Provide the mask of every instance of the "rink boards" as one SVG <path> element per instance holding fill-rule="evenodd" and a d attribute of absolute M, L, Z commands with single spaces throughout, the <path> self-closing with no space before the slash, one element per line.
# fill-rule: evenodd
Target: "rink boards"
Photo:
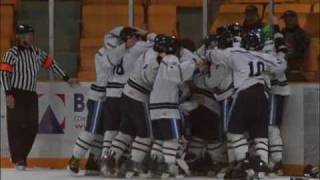
<path fill-rule="evenodd" d="M 108 178 L 98 177 L 86 177 L 82 175 L 75 177 L 70 176 L 68 172 L 65 170 L 60 170 L 40 169 L 36 169 L 24 171 L 17 171 L 13 169 L 1 169 L 1 179 L 6 180 L 33 180 L 37 179 L 42 180 L 92 180 L 101 179 L 108 180 Z M 263 178 L 266 180 L 316 180 L 314 179 L 309 178 L 309 179 L 305 178 L 287 177 L 277 177 L 273 178 Z M 215 178 L 201 177 L 185 177 L 182 179 L 195 180 L 204 180 L 208 179 L 215 180 L 224 180 L 222 179 Z M 145 178 L 133 178 L 130 180 L 136 180 L 143 179 Z M 113 180 L 123 179 L 124 178 L 119 178 L 117 179 L 113 178 L 109 178 Z"/>

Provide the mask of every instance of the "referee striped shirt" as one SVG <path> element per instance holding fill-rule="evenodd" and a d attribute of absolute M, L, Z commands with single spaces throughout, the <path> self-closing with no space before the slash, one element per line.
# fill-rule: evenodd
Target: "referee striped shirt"
<path fill-rule="evenodd" d="M 36 86 L 37 76 L 41 68 L 54 72 L 57 77 L 66 81 L 70 78 L 66 75 L 63 71 L 56 63 L 53 58 L 44 51 L 34 46 L 26 48 L 19 46 L 14 46 L 5 53 L 2 60 L 0 64 L 0 81 L 6 92 L 6 94 L 10 94 L 13 89 L 17 89 L 22 90 L 36 92 Z"/>

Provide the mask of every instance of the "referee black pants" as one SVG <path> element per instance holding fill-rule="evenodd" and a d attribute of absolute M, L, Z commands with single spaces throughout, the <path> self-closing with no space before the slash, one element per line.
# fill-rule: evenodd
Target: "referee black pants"
<path fill-rule="evenodd" d="M 30 153 L 33 144 L 38 130 L 38 95 L 34 92 L 19 90 L 14 90 L 13 95 L 15 99 L 15 108 L 11 109 L 7 107 L 7 121 L 8 131 L 9 145 L 12 162 L 15 163 L 23 161 L 26 162 L 28 154 Z"/>

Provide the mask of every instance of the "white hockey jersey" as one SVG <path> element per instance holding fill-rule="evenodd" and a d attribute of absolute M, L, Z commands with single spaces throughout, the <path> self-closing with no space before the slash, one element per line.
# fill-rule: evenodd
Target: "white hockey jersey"
<path fill-rule="evenodd" d="M 125 44 L 124 43 L 116 48 L 115 49 L 112 53 L 108 53 L 107 56 L 108 63 L 112 66 L 113 66 L 112 74 L 112 78 L 109 79 L 107 86 L 107 91 L 106 96 L 109 97 L 121 97 L 121 96 L 124 86 L 127 82 L 132 71 L 133 71 L 136 64 L 138 58 L 145 52 L 154 45 L 153 44 L 152 40 L 153 41 L 156 35 L 154 34 L 149 34 L 147 38 L 147 39 L 151 41 L 144 42 L 146 41 L 138 41 L 132 48 L 128 49 L 125 48 Z"/>
<path fill-rule="evenodd" d="M 192 94 L 192 99 L 195 100 L 198 104 L 203 106 L 218 114 L 220 114 L 220 106 L 215 97 L 214 92 L 214 88 L 210 88 L 207 84 L 208 78 L 210 78 L 210 69 L 209 72 L 204 73 L 200 73 L 194 76 L 193 84 L 197 87 L 193 89 Z M 203 45 L 194 53 L 199 56 L 203 59 L 207 59 L 206 56 L 206 52 L 211 50 L 210 49 L 206 49 L 204 45 Z"/>
<path fill-rule="evenodd" d="M 179 108 L 179 87 L 186 81 L 191 79 L 195 70 L 195 62 L 200 59 L 189 51 L 183 50 L 180 55 L 180 62 L 177 56 L 172 55 L 168 55 L 162 59 L 159 68 L 150 96 L 150 102 L 149 107 L 151 120 L 164 119 L 181 119 Z"/>
<path fill-rule="evenodd" d="M 120 26 L 113 29 L 105 35 L 104 40 L 104 45 L 97 52 L 95 56 L 95 62 L 96 78 L 96 82 L 92 84 L 88 93 L 88 98 L 95 101 L 104 100 L 106 96 L 106 87 L 108 79 L 109 78 L 111 77 L 112 73 L 112 68 L 113 68 L 107 61 L 106 54 L 111 51 L 116 47 L 119 46 L 122 42 L 119 37 L 121 29 L 124 27 Z"/>
<path fill-rule="evenodd" d="M 280 95 L 285 96 L 290 95 L 290 90 L 287 79 L 285 73 L 285 71 L 281 72 L 283 73 L 274 74 L 276 75 L 271 76 L 271 93 L 275 95 Z M 274 41 L 270 40 L 266 42 L 264 46 L 263 52 L 276 56 L 275 46 L 274 45 Z M 277 35 L 276 33 L 275 36 Z"/>
<path fill-rule="evenodd" d="M 209 73 L 199 74 L 194 78 L 194 83 L 197 87 L 208 90 L 212 91 L 216 100 L 219 101 L 226 99 L 232 95 L 234 91 L 233 82 L 232 69 L 228 67 L 224 60 L 224 58 L 228 58 L 224 52 L 226 50 L 222 50 L 220 49 L 216 48 L 207 51 L 206 58 L 210 64 Z"/>
<path fill-rule="evenodd" d="M 150 49 L 140 56 L 135 66 L 135 68 L 130 77 L 123 90 L 123 94 L 141 102 L 147 103 L 155 79 L 158 71 L 159 65 L 157 61 L 158 53 L 153 50 L 153 48 L 150 48 Z"/>
<path fill-rule="evenodd" d="M 221 83 L 228 73 L 232 73 L 232 77 L 234 87 L 237 92 L 248 88 L 258 83 L 264 84 L 268 87 L 270 87 L 270 74 L 275 74 L 276 75 L 283 72 L 286 68 L 286 62 L 284 59 L 284 54 L 278 52 L 277 56 L 273 56 L 269 54 L 253 51 L 248 51 L 244 49 L 240 48 L 229 48 L 222 51 L 211 52 L 210 58 L 214 58 L 213 62 L 217 63 L 216 67 L 221 70 L 211 71 L 211 76 L 216 78 L 214 82 L 216 84 L 212 84 L 211 87 L 217 85 Z M 232 69 L 232 72 L 227 71 L 228 68 Z"/>

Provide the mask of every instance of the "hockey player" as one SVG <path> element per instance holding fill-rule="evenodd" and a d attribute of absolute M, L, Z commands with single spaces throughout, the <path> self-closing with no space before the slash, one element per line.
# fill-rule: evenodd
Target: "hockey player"
<path fill-rule="evenodd" d="M 145 52 L 153 46 L 152 42 L 156 35 L 151 33 L 147 34 L 147 32 L 133 28 L 128 27 L 124 27 L 120 33 L 120 37 L 124 43 L 117 47 L 115 53 L 107 55 L 108 62 L 113 65 L 113 75 L 111 79 L 109 79 L 107 87 L 106 100 L 107 105 L 103 114 L 104 118 L 105 129 L 102 158 L 101 171 L 105 176 L 113 176 L 117 174 L 114 170 L 114 168 L 107 168 L 110 167 L 114 167 L 114 165 L 120 158 L 118 154 L 114 154 L 115 150 L 116 149 L 123 152 L 127 150 L 130 145 L 132 140 L 130 136 L 122 133 L 118 133 L 120 126 L 122 110 L 122 98 L 121 98 L 124 87 L 129 78 L 129 77 L 135 66 L 138 58 Z M 142 41 L 143 35 L 148 41 Z"/>
<path fill-rule="evenodd" d="M 235 22 L 237 23 L 234 23 L 230 25 L 227 26 L 227 30 L 231 32 L 233 39 L 233 47 L 240 47 L 241 39 L 242 31 L 242 27 L 239 23 Z"/>
<path fill-rule="evenodd" d="M 144 107 L 148 104 L 149 96 L 153 86 L 156 77 L 158 72 L 161 57 L 158 55 L 166 48 L 168 40 L 172 39 L 173 37 L 166 35 L 158 35 L 155 39 L 155 43 L 153 48 L 148 51 L 144 55 L 140 57 L 135 73 L 132 75 L 124 89 L 124 95 L 125 95 L 132 99 L 135 99 L 143 103 Z M 135 121 L 132 125 L 135 127 L 136 137 L 132 145 L 131 154 L 131 158 L 128 164 L 128 170 L 127 177 L 132 177 L 132 175 L 138 175 L 142 173 L 146 173 L 149 168 L 150 167 L 146 167 L 148 160 L 148 156 L 151 149 L 152 143 L 151 139 L 152 135 L 152 129 L 150 120 L 148 114 L 148 109 L 144 114 L 136 115 L 141 117 Z M 178 49 L 184 58 L 192 53 L 184 49 Z M 147 89 L 147 93 L 142 96 L 141 95 L 143 89 Z M 130 114 L 134 111 L 129 109 L 126 113 Z M 125 118 L 125 120 L 129 121 L 129 118 Z M 156 141 L 155 145 L 158 143 Z"/>
<path fill-rule="evenodd" d="M 274 173 L 279 175 L 283 175 L 282 168 L 282 162 L 283 144 L 282 139 L 280 133 L 280 128 L 282 120 L 282 115 L 285 102 L 286 96 L 290 95 L 290 91 L 286 77 L 285 72 L 283 72 L 278 74 L 271 77 L 271 95 L 270 99 L 269 132 L 269 168 L 271 169 L 271 173 Z M 275 25 L 274 28 L 275 33 L 273 39 L 266 41 L 263 50 L 266 54 L 267 53 L 274 55 L 280 51 L 284 53 L 287 51 L 283 35 L 279 31 L 279 27 Z"/>
<path fill-rule="evenodd" d="M 194 79 L 194 84 L 198 87 L 193 94 L 199 104 L 199 108 L 192 112 L 191 113 L 193 138 L 190 143 L 189 149 L 191 153 L 195 155 L 196 159 L 190 166 L 193 170 L 203 172 L 211 176 L 218 176 L 222 175 L 224 168 L 227 164 L 226 161 L 224 139 L 223 118 L 221 118 L 221 104 L 217 101 L 222 101 L 228 98 L 232 93 L 232 82 L 231 73 L 229 73 L 221 84 L 217 85 L 213 84 L 214 80 L 209 71 L 215 71 L 214 63 L 210 57 L 207 62 L 211 65 L 207 73 L 197 75 Z M 218 27 L 217 34 L 211 37 L 215 37 L 211 40 L 214 41 L 215 47 L 208 49 L 208 51 L 221 51 L 224 49 L 232 47 L 234 39 L 229 32 L 228 34 L 224 33 L 228 30 L 228 26 Z M 209 156 L 204 156 L 204 152 L 207 152 Z M 205 147 L 207 151 L 202 151 Z M 206 160 L 210 158 L 210 161 Z M 227 113 L 222 113 L 223 115 Z"/>
<path fill-rule="evenodd" d="M 149 109 L 152 126 L 153 134 L 155 141 L 151 152 L 152 164 L 159 167 L 163 167 L 163 170 L 159 168 L 155 175 L 161 175 L 164 177 L 180 175 L 180 170 L 184 170 L 184 173 L 189 174 L 189 171 L 181 156 L 183 151 L 181 143 L 182 129 L 181 114 L 179 110 L 179 88 L 183 83 L 191 78 L 196 68 L 200 67 L 201 63 L 198 63 L 200 59 L 191 52 L 185 55 L 181 54 L 181 51 L 178 51 L 178 41 L 174 38 L 168 38 L 166 41 L 166 45 L 159 49 L 159 59 L 160 64 L 157 76 L 151 92 Z"/>
<path fill-rule="evenodd" d="M 113 48 L 119 46 L 121 42 L 119 36 L 120 30 L 124 27 L 116 27 L 105 35 L 104 46 L 97 51 L 95 58 L 96 82 L 92 84 L 88 93 L 88 97 L 87 106 L 88 112 L 85 130 L 81 133 L 79 135 L 74 146 L 72 156 L 69 162 L 68 169 L 73 173 L 78 173 L 80 166 L 80 158 L 84 157 L 88 151 L 90 152 L 88 160 L 85 168 L 87 172 L 85 174 L 96 174 L 99 170 L 97 161 L 100 159 L 101 155 L 103 135 L 103 124 L 101 116 L 105 98 L 107 81 L 110 76 L 112 70 L 112 66 L 108 65 L 107 61 L 106 56 Z"/>
<path fill-rule="evenodd" d="M 119 131 L 120 133 L 114 139 L 114 144 L 118 141 L 124 141 L 129 145 L 133 140 L 131 151 L 130 160 L 126 162 L 125 170 L 129 171 L 134 174 L 128 173 L 128 176 L 132 176 L 143 171 L 142 162 L 145 158 L 146 154 L 150 151 L 151 144 L 150 131 L 150 125 L 146 109 L 151 89 L 158 70 L 159 64 L 157 60 L 158 53 L 154 50 L 158 46 L 160 41 L 163 37 L 163 35 L 157 35 L 154 40 L 154 48 L 151 48 L 141 55 L 137 61 L 135 67 L 123 89 L 122 100 L 122 108 L 123 110 L 121 118 L 121 123 Z M 109 157 L 108 170 L 111 176 L 115 176 L 121 172 L 115 172 L 119 170 L 119 161 L 124 152 L 124 151 L 115 145 L 112 145 L 110 149 L 112 157 Z M 122 137 L 129 137 L 126 140 Z M 112 175 L 110 171 L 114 172 Z"/>
<path fill-rule="evenodd" d="M 232 77 L 234 86 L 236 90 L 234 94 L 231 109 L 230 119 L 228 123 L 228 131 L 227 135 L 229 152 L 227 153 L 233 156 L 234 162 L 233 166 L 227 173 L 225 178 L 247 178 L 247 171 L 250 167 L 257 173 L 267 171 L 268 157 L 268 104 L 265 90 L 269 85 L 269 75 L 266 75 L 266 72 L 274 74 L 281 72 L 286 68 L 286 64 L 283 53 L 278 53 L 276 57 L 271 55 L 259 52 L 263 49 L 263 44 L 259 37 L 256 33 L 249 33 L 241 39 L 241 48 L 229 48 L 221 53 L 217 52 L 209 53 L 209 58 L 213 58 L 215 62 L 224 61 L 224 64 L 218 64 L 215 71 L 211 72 L 211 76 L 216 78 L 214 82 L 218 85 L 224 78 L 219 79 L 219 77 L 223 77 L 229 72 L 224 69 L 232 68 Z M 248 154 L 248 144 L 247 137 L 245 137 L 244 132 L 248 132 L 249 138 L 254 140 L 255 144 L 255 156 L 249 159 Z"/>

